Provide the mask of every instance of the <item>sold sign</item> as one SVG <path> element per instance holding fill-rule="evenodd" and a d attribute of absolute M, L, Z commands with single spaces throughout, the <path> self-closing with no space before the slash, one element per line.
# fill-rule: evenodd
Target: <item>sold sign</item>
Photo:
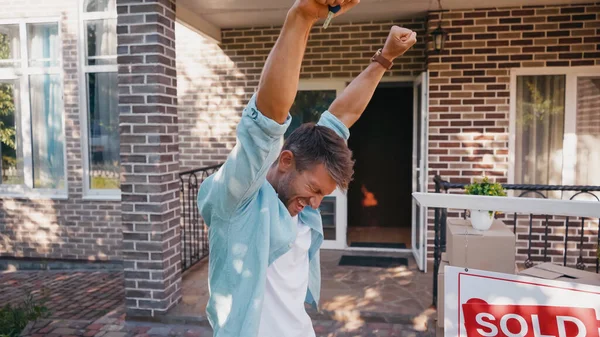
<path fill-rule="evenodd" d="M 445 266 L 444 331 L 444 337 L 600 337 L 600 286 L 596 285 L 543 279 L 522 275 L 516 275 Z M 593 274 L 589 277 L 600 278 Z"/>
<path fill-rule="evenodd" d="M 596 309 L 549 306 L 527 305 L 491 305 L 480 299 L 471 299 L 466 303 L 462 305 L 464 314 L 465 325 L 468 337 L 599 337 L 599 324 L 596 318 Z"/>

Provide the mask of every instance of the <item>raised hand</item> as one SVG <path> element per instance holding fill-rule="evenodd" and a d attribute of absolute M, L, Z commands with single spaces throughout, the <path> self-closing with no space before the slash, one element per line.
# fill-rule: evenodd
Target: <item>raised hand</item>
<path fill-rule="evenodd" d="M 416 43 L 416 33 L 409 29 L 404 28 L 397 26 L 393 26 L 387 39 L 381 54 L 387 59 L 392 60 L 402 55 Z"/>
<path fill-rule="evenodd" d="M 297 13 L 307 19 L 313 21 L 326 18 L 329 12 L 329 6 L 335 6 L 340 5 L 341 7 L 340 11 L 336 13 L 336 17 L 345 13 L 358 4 L 361 0 L 296 0 L 291 10 Z"/>

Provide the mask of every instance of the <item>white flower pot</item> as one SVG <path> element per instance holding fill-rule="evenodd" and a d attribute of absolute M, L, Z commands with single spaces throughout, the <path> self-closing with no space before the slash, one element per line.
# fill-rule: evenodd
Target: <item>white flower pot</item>
<path fill-rule="evenodd" d="M 495 212 L 490 213 L 490 211 L 480 210 L 470 210 L 470 218 L 473 229 L 474 228 L 481 231 L 487 231 L 491 226 L 493 222 Z"/>

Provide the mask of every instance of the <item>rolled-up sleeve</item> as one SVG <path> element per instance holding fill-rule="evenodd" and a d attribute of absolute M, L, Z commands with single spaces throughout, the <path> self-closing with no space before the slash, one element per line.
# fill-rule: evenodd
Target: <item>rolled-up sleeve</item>
<path fill-rule="evenodd" d="M 263 115 L 256 106 L 256 95 L 254 95 L 244 110 L 236 131 L 237 137 L 237 143 L 224 163 L 205 190 L 200 190 L 199 201 L 206 202 L 212 204 L 210 210 L 219 212 L 220 217 L 227 218 L 231 216 L 258 192 L 259 188 L 265 181 L 268 170 L 277 159 L 281 148 L 281 139 L 292 121 L 289 113 L 286 122 L 281 124 Z"/>
<path fill-rule="evenodd" d="M 344 123 L 339 120 L 336 116 L 332 114 L 328 111 L 325 111 L 321 116 L 319 121 L 317 125 L 325 126 L 330 128 L 336 132 L 339 136 L 346 140 L 348 140 L 350 136 L 349 130 Z"/>

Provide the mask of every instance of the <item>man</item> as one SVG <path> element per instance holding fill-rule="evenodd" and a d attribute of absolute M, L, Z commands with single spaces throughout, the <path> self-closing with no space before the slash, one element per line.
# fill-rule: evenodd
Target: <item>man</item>
<path fill-rule="evenodd" d="M 341 5 L 340 15 L 357 5 L 360 0 L 297 0 L 288 13 L 279 37 L 265 64 L 257 92 L 243 112 L 237 131 L 237 144 L 220 170 L 201 185 L 198 197 L 200 212 L 209 227 L 210 256 L 209 269 L 209 285 L 210 297 L 206 312 L 216 337 L 311 337 L 315 334 L 303 302 L 317 306 L 320 293 L 319 249 L 323 240 L 323 230 L 318 208 L 323 198 L 339 187 L 345 190 L 352 178 L 353 164 L 351 153 L 346 144 L 350 128 L 365 110 L 379 82 L 394 59 L 401 55 L 416 42 L 416 33 L 399 27 L 393 27 L 384 47 L 374 60 L 346 89 L 323 114 L 318 124 L 304 124 L 290 135 L 281 150 L 280 141 L 290 123 L 289 111 L 297 93 L 301 65 L 310 30 L 317 21 L 328 16 L 328 6 Z"/>

